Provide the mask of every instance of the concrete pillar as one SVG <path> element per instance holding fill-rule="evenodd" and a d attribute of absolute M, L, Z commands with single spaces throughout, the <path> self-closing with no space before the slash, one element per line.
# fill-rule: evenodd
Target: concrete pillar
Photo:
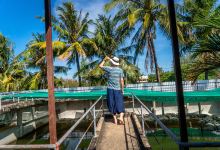
<path fill-rule="evenodd" d="M 156 116 L 156 101 L 153 101 L 152 103 L 153 107 L 152 111 Z"/>
<path fill-rule="evenodd" d="M 156 101 L 153 101 L 152 103 L 153 107 L 152 111 L 156 116 Z M 156 130 L 157 128 L 157 122 L 156 121 L 154 122 L 155 128 Z"/>
<path fill-rule="evenodd" d="M 34 120 L 35 118 L 35 107 L 30 107 L 31 111 L 32 118 L 30 119 Z M 33 127 L 36 129 L 36 122 L 34 121 Z"/>
<path fill-rule="evenodd" d="M 31 109 L 32 120 L 36 119 L 35 118 L 35 107 L 30 107 Z"/>
<path fill-rule="evenodd" d="M 186 110 L 185 108 L 186 114 L 188 114 L 189 108 L 188 110 L 189 104 L 190 103 L 186 103 Z"/>
<path fill-rule="evenodd" d="M 162 114 L 163 115 L 165 115 L 164 105 L 163 101 L 161 104 Z"/>
<path fill-rule="evenodd" d="M 201 114 L 201 103 L 199 101 L 198 105 L 198 109 L 199 111 L 198 110 L 200 116 Z"/>
<path fill-rule="evenodd" d="M 19 109 L 17 111 L 17 126 L 19 129 L 19 133 L 20 131 L 19 136 L 20 138 L 23 134 L 22 120 L 22 111 L 23 110 Z"/>

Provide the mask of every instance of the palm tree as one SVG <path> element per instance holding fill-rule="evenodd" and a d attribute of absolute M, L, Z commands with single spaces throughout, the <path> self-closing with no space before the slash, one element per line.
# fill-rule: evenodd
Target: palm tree
<path fill-rule="evenodd" d="M 94 52 L 94 49 L 90 49 L 90 53 L 89 53 L 87 58 L 91 59 L 95 57 L 96 59 L 97 60 L 88 62 L 84 62 L 83 66 L 79 72 L 83 78 L 90 82 L 91 85 L 99 84 L 100 85 L 104 83 L 105 79 L 101 77 L 105 76 L 104 75 L 104 72 L 98 66 L 99 62 L 106 56 L 109 56 L 118 55 L 121 61 L 121 67 L 127 74 L 129 81 L 137 81 L 140 75 L 139 70 L 135 65 L 131 64 L 132 57 L 126 56 L 127 55 L 122 55 L 120 54 L 125 54 L 126 50 L 126 48 L 121 48 L 122 45 L 124 41 L 129 34 L 127 30 L 124 30 L 124 28 L 118 24 L 117 18 L 115 18 L 107 17 L 103 15 L 99 15 L 99 16 L 95 23 L 96 28 L 95 29 L 93 41 L 96 43 L 98 50 L 97 48 Z"/>
<path fill-rule="evenodd" d="M 207 80 L 207 72 L 215 69 L 219 69 L 220 67 L 220 46 L 219 48 L 220 41 L 220 37 L 219 33 L 214 33 L 203 39 L 201 39 L 197 41 L 195 46 L 192 48 L 194 52 L 191 57 L 193 61 L 190 63 L 191 67 L 188 71 L 189 71 L 189 78 L 194 81 L 197 79 L 200 74 L 205 73 L 205 75 Z"/>
<path fill-rule="evenodd" d="M 191 53 L 192 55 L 192 67 L 190 70 L 193 75 L 189 79 L 195 80 L 201 73 L 205 72 L 205 78 L 207 81 L 208 77 L 208 71 L 213 69 L 213 68 L 217 67 L 218 61 L 215 61 L 218 59 L 219 55 L 219 50 L 217 45 L 219 41 L 220 25 L 219 27 L 220 19 L 219 15 L 220 13 L 220 7 L 216 7 L 217 1 L 218 0 L 207 0 L 203 1 L 193 0 L 185 0 L 184 3 L 184 12 L 182 16 L 184 16 L 182 18 L 188 22 L 188 26 L 186 27 L 190 29 L 189 35 L 191 38 L 190 37 L 190 42 L 191 44 L 185 46 L 187 51 Z M 210 61 L 213 61 L 213 65 L 211 65 Z"/>
<path fill-rule="evenodd" d="M 158 0 L 112 0 L 107 4 L 105 5 L 105 9 L 108 11 L 118 6 L 120 7 L 119 11 L 116 16 L 123 22 L 128 22 L 130 27 L 134 27 L 133 26 L 137 27 L 137 29 L 132 39 L 132 44 L 130 45 L 136 44 L 131 48 L 135 48 L 134 57 L 135 55 L 134 63 L 136 63 L 136 58 L 140 55 L 142 55 L 145 48 L 147 49 L 146 57 L 145 62 L 146 68 L 148 71 L 148 64 L 150 64 L 151 71 L 155 70 L 156 74 L 157 82 L 160 82 L 160 78 L 159 67 L 157 60 L 155 47 L 154 45 L 154 41 L 156 38 L 156 32 L 157 24 L 164 33 L 166 35 L 170 38 L 169 30 L 170 26 L 169 23 L 168 12 L 167 7 Z M 177 23 L 178 27 L 178 34 L 181 41 L 183 42 L 183 34 L 181 30 L 181 29 L 184 25 L 183 21 Z"/>
<path fill-rule="evenodd" d="M 0 91 L 4 91 L 19 90 L 21 87 L 22 80 L 24 80 L 26 75 L 23 64 L 20 62 L 16 60 L 15 60 L 13 51 L 12 47 L 12 43 L 5 37 L 1 34 L 0 35 L 0 67 L 1 65 L 0 72 Z"/>
<path fill-rule="evenodd" d="M 14 62 L 9 64 L 9 65 L 4 71 L 1 75 L 0 79 L 1 87 L 0 85 L 0 90 L 3 91 L 9 92 L 9 91 L 27 89 L 26 86 L 26 84 L 24 84 L 27 77 L 27 73 L 24 69 L 24 64 L 21 62 L 12 61 Z"/>
<path fill-rule="evenodd" d="M 64 2 L 61 6 L 57 7 L 58 14 L 58 18 L 56 21 L 55 19 L 54 28 L 57 31 L 59 39 L 67 44 L 69 47 L 64 49 L 59 53 L 62 54 L 58 57 L 61 59 L 67 59 L 67 63 L 69 66 L 76 63 L 78 72 L 79 72 L 80 68 L 80 56 L 85 56 L 88 51 L 88 45 L 96 49 L 96 47 L 94 43 L 89 37 L 89 32 L 88 28 L 89 26 L 92 22 L 92 20 L 88 19 L 89 14 L 87 12 L 83 18 L 81 10 L 80 12 L 79 12 L 75 10 L 73 3 L 69 2 Z M 78 76 L 79 86 L 81 86 L 81 78 L 80 73 Z"/>
<path fill-rule="evenodd" d="M 13 58 L 13 51 L 11 42 L 9 42 L 9 40 L 0 33 L 0 73 L 3 73 L 8 67 L 10 63 L 10 62 Z"/>
<path fill-rule="evenodd" d="M 27 49 L 17 56 L 17 59 L 21 59 L 24 63 L 26 67 L 25 69 L 27 69 L 29 73 L 29 75 L 26 80 L 26 84 L 27 83 L 29 88 L 32 89 L 42 89 L 47 88 L 47 78 L 46 73 L 47 75 L 46 56 L 46 49 L 45 36 L 46 35 L 37 33 L 38 34 L 33 34 L 33 38 L 27 45 Z M 54 66 L 54 71 L 56 74 L 59 73 L 66 73 L 69 68 L 62 66 Z M 54 57 L 55 59 L 58 55 L 58 50 L 56 49 L 60 49 L 60 43 L 58 44 L 55 43 L 57 42 L 53 42 Z M 65 45 L 64 44 L 61 48 L 65 47 Z M 56 83 L 56 79 L 55 77 L 55 81 Z M 55 46 L 58 45 L 57 47 Z"/>

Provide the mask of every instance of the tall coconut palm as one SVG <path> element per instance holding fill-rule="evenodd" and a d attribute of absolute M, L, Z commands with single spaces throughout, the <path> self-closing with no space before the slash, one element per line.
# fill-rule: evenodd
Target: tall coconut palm
<path fill-rule="evenodd" d="M 46 35 L 37 33 L 38 34 L 33 34 L 33 38 L 27 45 L 27 47 L 25 51 L 20 54 L 20 55 L 16 57 L 20 59 L 25 63 L 26 68 L 30 73 L 28 78 L 27 79 L 26 84 L 28 84 L 29 88 L 32 89 L 40 89 L 47 88 L 47 78 L 46 73 L 47 75 L 46 56 L 46 51 L 45 36 Z M 54 69 L 55 74 L 60 73 L 66 73 L 69 68 L 62 66 L 58 66 L 56 65 L 55 64 Z M 53 42 L 54 58 L 56 58 L 57 54 L 56 46 L 56 42 Z M 58 48 L 60 48 L 60 45 L 58 45 Z M 55 77 L 55 81 L 56 83 L 56 79 Z M 62 48 L 64 47 L 63 45 Z"/>
<path fill-rule="evenodd" d="M 67 63 L 69 66 L 76 63 L 78 72 L 80 69 L 80 56 L 86 56 L 88 45 L 93 46 L 96 50 L 96 47 L 94 43 L 89 37 L 89 29 L 88 31 L 89 26 L 92 22 L 93 21 L 88 18 L 89 14 L 87 12 L 83 18 L 83 16 L 81 11 L 79 12 L 75 9 L 74 4 L 71 2 L 64 2 L 61 6 L 57 7 L 58 17 L 54 25 L 54 29 L 57 31 L 59 39 L 69 45 L 69 47 L 60 52 L 62 54 L 58 57 L 61 59 L 67 60 Z M 81 78 L 80 73 L 78 76 L 79 86 L 81 86 Z"/>
<path fill-rule="evenodd" d="M 127 74 L 128 79 L 133 82 L 138 80 L 139 74 L 140 76 L 139 70 L 136 66 L 130 63 L 130 62 L 132 58 L 128 56 L 124 55 L 119 55 L 121 54 L 125 54 L 125 49 L 121 48 L 122 45 L 126 38 L 129 34 L 129 32 L 119 25 L 118 24 L 117 18 L 107 17 L 103 15 L 99 15 L 99 16 L 95 23 L 96 28 L 95 29 L 94 35 L 94 39 L 93 39 L 96 44 L 98 49 L 94 51 L 94 49 L 91 49 L 88 58 L 90 58 L 90 54 L 93 58 L 95 56 L 97 60 L 87 63 L 89 62 L 85 63 L 84 64 L 79 73 L 87 80 L 91 82 L 89 83 L 93 85 L 96 84 L 103 84 L 105 80 L 101 77 L 105 74 L 104 73 L 98 66 L 99 62 L 106 56 L 109 56 L 118 55 L 121 61 L 121 67 Z"/>
<path fill-rule="evenodd" d="M 0 33 L 0 70 L 1 68 L 0 73 L 3 73 L 8 67 L 10 63 L 10 62 L 13 58 L 13 54 L 12 43 L 5 37 Z"/>
<path fill-rule="evenodd" d="M 145 62 L 146 68 L 148 71 L 148 64 L 150 64 L 151 71 L 155 69 L 156 77 L 157 77 L 157 81 L 160 82 L 159 67 L 155 48 L 154 41 L 156 38 L 156 32 L 157 24 L 168 37 L 170 36 L 169 31 L 169 23 L 168 12 L 167 7 L 158 0 L 112 0 L 107 4 L 105 5 L 105 9 L 108 11 L 114 8 L 119 6 L 120 8 L 118 13 L 117 14 L 118 18 L 123 22 L 128 22 L 131 28 L 132 27 L 134 26 L 138 28 L 137 29 L 132 39 L 132 45 L 135 44 L 135 50 L 134 54 L 135 58 L 134 61 L 136 61 L 136 58 L 140 55 L 142 55 L 145 48 L 147 49 L 146 57 Z M 181 26 L 185 25 L 182 23 L 178 23 L 178 34 L 181 40 L 183 39 L 182 36 Z"/>

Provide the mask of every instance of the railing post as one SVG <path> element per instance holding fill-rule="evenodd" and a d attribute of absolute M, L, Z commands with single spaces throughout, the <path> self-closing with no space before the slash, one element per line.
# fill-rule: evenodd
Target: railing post
<path fill-rule="evenodd" d="M 98 136 L 96 134 L 96 119 L 95 106 L 93 108 L 93 113 L 94 127 L 94 137 Z"/>
<path fill-rule="evenodd" d="M 51 0 L 44 0 L 45 16 L 45 25 L 46 43 L 46 53 L 47 71 L 47 76 L 48 94 L 48 101 L 49 125 L 50 144 L 54 144 L 57 142 L 57 138 L 56 119 L 56 109 L 55 105 L 54 86 L 54 68 L 53 61 L 54 61 L 52 45 L 52 30 L 51 11 Z"/>
<path fill-rule="evenodd" d="M 141 104 L 141 116 L 142 124 L 142 128 L 143 136 L 145 136 L 145 131 L 144 118 L 143 110 L 143 106 Z"/>
<path fill-rule="evenodd" d="M 187 128 L 185 111 L 184 104 L 183 88 L 182 83 L 182 78 L 180 62 L 180 56 L 178 38 L 177 34 L 176 15 L 174 1 L 175 0 L 167 0 L 168 6 L 169 18 L 170 24 L 171 38 L 173 50 L 174 71 L 175 72 L 176 82 L 176 91 L 178 110 L 179 121 L 180 131 L 180 136 L 181 142 L 188 142 L 188 137 Z M 189 150 L 189 148 L 180 146 L 179 149 L 182 150 Z"/>

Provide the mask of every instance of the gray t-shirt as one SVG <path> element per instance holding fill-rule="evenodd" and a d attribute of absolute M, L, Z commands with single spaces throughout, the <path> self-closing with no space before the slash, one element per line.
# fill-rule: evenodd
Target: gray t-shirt
<path fill-rule="evenodd" d="M 101 68 L 107 73 L 107 75 L 108 80 L 107 87 L 110 89 L 120 90 L 121 89 L 120 84 L 120 79 L 124 77 L 123 71 L 122 69 L 118 67 L 113 67 L 105 66 Z"/>

